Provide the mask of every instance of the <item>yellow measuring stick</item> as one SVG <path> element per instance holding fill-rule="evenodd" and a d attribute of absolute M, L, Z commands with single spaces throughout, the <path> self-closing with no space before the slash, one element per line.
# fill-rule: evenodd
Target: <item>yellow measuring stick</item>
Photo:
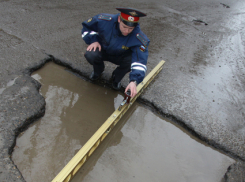
<path fill-rule="evenodd" d="M 129 104 L 126 104 L 121 107 L 119 112 L 119 109 L 115 110 L 112 114 L 104 123 L 94 134 L 77 153 L 60 172 L 52 181 L 53 182 L 70 182 L 73 177 L 88 159 L 112 129 L 131 106 L 143 91 L 156 76 L 162 69 L 162 65 L 166 62 L 162 60 L 159 63 L 144 79 L 137 87 L 137 95 L 133 98 L 131 99 Z"/>

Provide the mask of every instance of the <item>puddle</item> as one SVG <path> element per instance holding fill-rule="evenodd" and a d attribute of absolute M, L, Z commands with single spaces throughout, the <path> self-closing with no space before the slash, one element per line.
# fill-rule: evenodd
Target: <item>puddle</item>
<path fill-rule="evenodd" d="M 40 121 L 36 122 L 17 139 L 17 146 L 14 151 L 12 157 L 13 160 L 18 167 L 27 182 L 51 181 L 67 163 L 114 111 L 116 105 L 118 106 L 123 99 L 123 96 L 113 90 L 107 89 L 85 81 L 68 72 L 64 68 L 53 63 L 48 63 L 41 69 L 35 73 L 33 73 L 33 77 L 39 81 L 42 85 L 40 92 L 45 98 L 46 102 L 46 110 L 45 115 Z"/>
<path fill-rule="evenodd" d="M 83 181 L 88 182 L 101 181 L 140 181 L 144 182 L 153 181 L 160 181 L 203 182 L 220 182 L 228 167 L 234 160 L 199 142 L 171 123 L 153 113 L 147 109 L 135 103 L 127 113 L 106 138 L 81 169 L 71 182 Z M 27 130 L 23 134 L 18 137 L 17 142 L 12 158 L 27 182 L 51 181 L 112 113 L 119 105 L 123 97 L 120 93 L 110 89 L 97 86 L 81 79 L 68 72 L 64 68 L 53 63 L 48 63 L 41 69 L 31 75 L 42 83 L 41 93 L 46 99 L 46 112 L 44 117 L 40 121 L 36 122 Z"/>
<path fill-rule="evenodd" d="M 139 182 L 137 181 L 147 182 L 151 181 L 158 182 L 162 181 L 201 182 L 221 182 L 225 173 L 230 165 L 236 161 L 222 154 L 200 142 L 194 139 L 172 123 L 156 115 L 142 106 L 136 105 L 135 110 L 130 116 L 120 130 L 113 134 L 113 137 L 107 138 L 108 140 L 103 152 L 97 151 L 90 159 L 95 161 L 91 164 L 85 164 L 73 179 L 72 182 L 77 182 L 81 181 L 86 182 L 97 182 L 112 181 Z M 96 156 L 98 152 L 100 157 Z"/>

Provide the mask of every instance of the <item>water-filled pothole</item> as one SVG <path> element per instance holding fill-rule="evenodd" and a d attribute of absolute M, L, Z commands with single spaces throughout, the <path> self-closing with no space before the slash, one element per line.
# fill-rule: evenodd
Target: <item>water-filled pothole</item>
<path fill-rule="evenodd" d="M 199 142 L 188 135 L 179 128 L 145 108 L 135 103 L 110 134 L 81 169 L 71 182 L 84 181 L 149 181 L 191 181 L 220 182 L 228 167 L 234 160 Z M 59 66 L 53 63 L 49 63 L 32 75 L 43 84 L 40 93 L 45 97 L 46 103 L 46 112 L 44 117 L 30 126 L 31 127 L 18 137 L 15 149 L 13 153 L 12 158 L 27 182 L 51 181 L 75 154 L 114 111 L 119 105 L 123 98 L 119 92 L 95 85 L 85 81 L 66 71 L 64 67 Z"/>

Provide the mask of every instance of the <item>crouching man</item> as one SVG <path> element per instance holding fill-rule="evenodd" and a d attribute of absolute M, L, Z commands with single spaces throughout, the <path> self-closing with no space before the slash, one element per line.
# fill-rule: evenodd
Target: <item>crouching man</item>
<path fill-rule="evenodd" d="M 112 79 L 112 86 L 115 90 L 119 90 L 121 87 L 121 81 L 126 74 L 130 71 L 129 78 L 129 83 L 125 90 L 126 93 L 130 88 L 131 92 L 131 97 L 134 97 L 137 93 L 137 84 L 141 83 L 144 79 L 147 68 L 146 66 L 148 57 L 148 52 L 149 40 L 145 34 L 141 30 L 139 24 L 139 18 L 146 16 L 146 14 L 135 9 L 129 8 L 115 8 L 122 13 L 114 14 L 99 14 L 83 22 L 82 37 L 88 46 L 86 50 L 85 57 L 90 64 L 93 65 L 93 71 L 90 76 L 90 79 L 94 81 L 98 79 L 104 70 L 104 61 L 108 61 L 119 66 L 113 71 L 111 79 Z"/>

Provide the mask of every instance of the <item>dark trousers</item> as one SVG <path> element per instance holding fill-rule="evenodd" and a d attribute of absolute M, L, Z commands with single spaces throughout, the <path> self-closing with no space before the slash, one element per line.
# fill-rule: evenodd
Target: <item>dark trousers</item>
<path fill-rule="evenodd" d="M 120 56 L 114 56 L 106 54 L 107 53 L 103 50 L 99 51 L 97 47 L 96 51 L 86 51 L 86 53 L 84 55 L 88 62 L 92 65 L 93 65 L 94 70 L 94 74 L 98 76 L 104 71 L 104 61 L 108 61 L 117 65 L 119 66 L 112 72 L 113 81 L 119 83 L 125 75 L 126 73 L 130 72 L 131 68 L 131 63 L 132 55 L 131 51 L 129 51 Z"/>

